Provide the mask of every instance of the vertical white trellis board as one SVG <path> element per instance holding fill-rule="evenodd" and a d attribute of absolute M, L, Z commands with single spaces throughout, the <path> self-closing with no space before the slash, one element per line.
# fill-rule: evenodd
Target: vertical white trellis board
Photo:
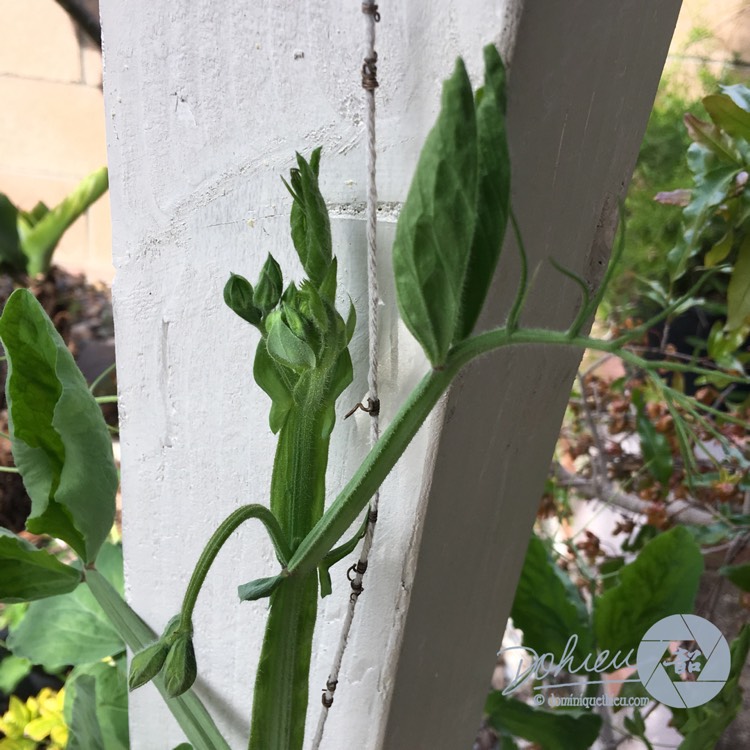
<path fill-rule="evenodd" d="M 158 630 L 177 611 L 188 575 L 209 533 L 234 507 L 267 498 L 274 443 L 267 425 L 268 401 L 250 376 L 257 335 L 222 306 L 221 290 L 230 270 L 254 279 L 268 251 L 299 278 L 288 235 L 289 199 L 278 177 L 291 167 L 293 152 L 323 145 L 322 188 L 330 204 L 342 285 L 365 318 L 364 224 L 359 217 L 364 193 L 360 77 L 363 21 L 355 0 L 319 0 L 313 3 L 101 0 L 116 270 L 115 303 L 123 465 L 124 529 L 128 600 Z M 558 351 L 504 353 L 485 360 L 463 376 L 444 408 L 420 434 L 386 484 L 374 553 L 324 748 L 468 748 L 473 735 L 578 354 Z M 437 112 L 440 84 L 459 53 L 478 78 L 483 43 L 498 41 L 505 52 L 515 47 L 510 94 L 510 131 L 516 207 L 534 266 L 550 255 L 595 280 L 608 254 L 612 215 L 631 172 L 679 6 L 679 0 L 568 1 L 421 0 L 408 3 L 380 3 L 378 121 L 380 201 L 403 201 L 421 143 Z M 235 748 L 243 747 L 264 618 L 264 604 L 238 604 L 235 585 L 274 570 L 272 550 L 258 527 L 248 526 L 229 543 L 218 559 L 196 610 L 196 643 L 203 696 Z M 387 254 L 393 220 L 386 207 L 381 224 L 382 276 L 381 396 L 385 423 L 425 370 L 425 361 L 397 319 Z M 174 747 L 182 737 L 154 690 L 148 686 L 130 697 L 133 750 L 160 750 Z M 309 728 L 317 717 L 316 688 L 324 684 L 348 591 L 340 568 L 334 570 L 334 594 L 323 606 L 316 634 Z M 576 309 L 575 287 L 543 266 L 534 280 L 526 321 L 564 326 Z M 351 475 L 365 448 L 368 417 L 361 415 L 336 428 L 329 468 L 329 496 Z M 486 323 L 500 320 L 512 292 L 517 265 L 508 242 Z M 366 344 L 361 326 L 352 346 L 358 377 L 341 401 L 343 409 L 363 396 Z"/>

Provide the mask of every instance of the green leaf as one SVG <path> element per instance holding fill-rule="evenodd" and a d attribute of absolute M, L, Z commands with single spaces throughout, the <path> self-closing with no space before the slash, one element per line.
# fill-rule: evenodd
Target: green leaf
<path fill-rule="evenodd" d="M 620 651 L 624 657 L 630 649 L 636 650 L 645 632 L 659 620 L 670 615 L 692 612 L 703 566 L 702 555 L 691 534 L 684 527 L 676 527 L 652 539 L 644 546 L 636 559 L 620 569 L 618 585 L 608 590 L 596 599 L 594 613 L 594 628 L 599 648 L 613 653 Z"/>
<path fill-rule="evenodd" d="M 729 96 L 735 104 L 736 104 L 745 111 L 750 111 L 750 90 L 744 84 L 735 84 L 733 85 L 721 85 L 720 87 L 723 93 Z"/>
<path fill-rule="evenodd" d="M 704 97 L 702 102 L 714 123 L 731 136 L 735 138 L 742 138 L 750 142 L 750 113 L 741 108 L 726 94 L 715 94 Z"/>
<path fill-rule="evenodd" d="M 268 354 L 279 363 L 293 370 L 300 372 L 315 367 L 316 363 L 315 354 L 310 346 L 304 341 L 297 337 L 282 319 L 280 315 L 273 318 L 273 322 L 269 322 L 270 328 L 266 342 Z"/>
<path fill-rule="evenodd" d="M 53 252 L 63 234 L 77 218 L 87 210 L 108 188 L 108 169 L 104 167 L 87 176 L 58 206 L 48 212 L 28 231 L 21 231 L 21 248 L 28 261 L 28 273 L 33 276 L 48 271 Z"/>
<path fill-rule="evenodd" d="M 750 563 L 735 565 L 727 565 L 723 566 L 719 569 L 719 573 L 725 577 L 745 592 L 750 592 Z"/>
<path fill-rule="evenodd" d="M 241 585 L 238 588 L 238 596 L 241 601 L 255 601 L 264 598 L 269 597 L 278 586 L 286 579 L 280 575 L 276 576 L 257 579 Z"/>
<path fill-rule="evenodd" d="M 7 696 L 14 693 L 18 684 L 32 671 L 32 664 L 26 659 L 10 654 L 0 660 L 0 692 Z"/>
<path fill-rule="evenodd" d="M 75 689 L 75 698 L 70 709 L 69 734 L 66 750 L 107 750 L 104 741 L 101 727 L 99 723 L 96 708 L 96 679 L 89 675 L 82 675 L 78 680 Z M 66 695 L 66 705 L 69 700 Z"/>
<path fill-rule="evenodd" d="M 569 639 L 575 634 L 579 639 L 573 652 L 578 659 L 583 660 L 592 649 L 592 631 L 584 602 L 570 580 L 551 560 L 543 543 L 539 538 L 533 535 L 529 544 L 511 612 L 514 625 L 523 631 L 523 645 L 532 649 L 540 656 L 545 653 L 552 653 L 557 663 L 561 660 Z"/>
<path fill-rule="evenodd" d="M 691 138 L 694 142 L 703 146 L 718 157 L 723 162 L 735 163 L 736 159 L 725 143 L 722 135 L 716 126 L 702 121 L 693 115 L 689 113 L 684 116 L 684 122 Z"/>
<path fill-rule="evenodd" d="M 476 222 L 463 291 L 460 329 L 456 340 L 462 340 L 470 334 L 475 325 L 490 287 L 502 246 L 510 209 L 510 166 L 506 130 L 506 73 L 500 56 L 494 45 L 484 47 L 485 83 L 482 96 L 476 107 L 478 146 L 478 180 Z"/>
<path fill-rule="evenodd" d="M 270 428 L 275 435 L 281 429 L 293 404 L 293 389 L 297 376 L 287 370 L 285 372 L 279 364 L 269 355 L 265 339 L 261 339 L 257 346 L 253 372 L 255 380 L 272 401 L 272 405 L 269 416 Z M 290 382 L 290 375 L 295 378 L 294 382 Z"/>
<path fill-rule="evenodd" d="M 602 723 L 601 718 L 596 714 L 584 711 L 564 710 L 550 710 L 534 708 L 518 700 L 506 697 L 499 691 L 494 691 L 489 694 L 484 708 L 490 725 L 505 736 L 520 737 L 538 745 L 545 750 L 588 750 L 597 739 Z"/>
<path fill-rule="evenodd" d="M 7 603 L 30 601 L 67 593 L 74 590 L 82 580 L 80 571 L 62 563 L 46 551 L 38 549 L 28 542 L 5 529 L 0 527 L 0 601 Z"/>
<path fill-rule="evenodd" d="M 26 258 L 21 250 L 17 227 L 18 217 L 18 209 L 4 194 L 0 194 L 0 268 L 8 272 L 17 274 L 24 273 L 26 269 Z"/>
<path fill-rule="evenodd" d="M 730 645 L 731 662 L 730 675 L 724 687 L 714 699 L 703 705 L 687 709 L 671 709 L 673 716 L 672 723 L 685 738 L 678 750 L 706 750 L 717 747 L 719 740 L 742 708 L 743 702 L 743 692 L 740 686 L 740 677 L 747 660 L 750 649 L 750 625 L 744 624 L 737 638 Z"/>
<path fill-rule="evenodd" d="M 64 712 L 69 725 L 74 719 L 76 709 L 90 716 L 92 709 L 101 732 L 103 750 L 129 750 L 128 709 L 128 699 L 123 656 L 114 663 L 99 662 L 74 668 L 67 679 Z M 84 734 L 78 740 L 82 748 L 87 747 Z M 94 691 L 90 690 L 90 679 L 94 679 Z"/>
<path fill-rule="evenodd" d="M 730 331 L 739 330 L 750 324 L 750 233 L 747 233 L 739 248 L 737 257 L 727 290 L 727 320 L 725 330 Z"/>
<path fill-rule="evenodd" d="M 464 285 L 475 224 L 477 199 L 477 139 L 476 118 L 471 85 L 462 60 L 458 59 L 453 76 L 444 83 L 441 112 L 423 147 L 412 183 L 398 221 L 393 249 L 393 263 L 399 309 L 405 324 L 421 345 L 433 366 L 438 367 L 444 363 L 449 349 L 459 330 Z"/>
<path fill-rule="evenodd" d="M 704 263 L 707 267 L 711 268 L 718 265 L 727 258 L 732 249 L 734 240 L 734 233 L 731 229 L 705 254 Z"/>
<path fill-rule="evenodd" d="M 294 199 L 290 216 L 291 234 L 294 245 L 306 274 L 315 287 L 326 292 L 323 296 L 332 302 L 333 298 L 330 294 L 330 280 L 324 284 L 332 259 L 332 244 L 330 222 L 326 205 L 319 188 L 318 181 L 319 164 L 321 149 L 317 148 L 312 152 L 309 164 L 300 154 L 296 155 L 298 167 L 291 170 L 291 184 L 285 183 Z M 334 292 L 335 290 L 335 269 L 334 271 Z"/>
<path fill-rule="evenodd" d="M 66 346 L 37 300 L 28 290 L 18 289 L 11 295 L 0 318 L 0 333 L 9 361 L 6 392 L 9 409 L 9 427 L 14 458 L 32 502 L 32 509 L 27 524 L 28 531 L 38 534 L 47 534 L 64 540 L 87 562 L 93 560 L 112 527 L 115 511 L 115 497 L 118 479 L 112 452 L 111 438 L 100 409 Z"/>
<path fill-rule="evenodd" d="M 119 653 L 124 650 L 124 643 L 94 598 L 86 585 L 81 585 L 71 593 L 46 599 L 32 603 L 22 621 L 9 635 L 8 646 L 13 653 L 54 671 L 65 666 L 87 664 Z M 122 560 L 120 548 L 113 545 L 106 545 L 97 562 L 110 583 L 121 590 L 122 576 Z"/>

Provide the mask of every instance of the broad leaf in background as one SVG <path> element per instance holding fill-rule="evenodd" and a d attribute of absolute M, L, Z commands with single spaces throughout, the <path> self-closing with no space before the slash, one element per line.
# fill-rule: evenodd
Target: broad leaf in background
<path fill-rule="evenodd" d="M 421 345 L 433 366 L 442 366 L 459 329 L 464 281 L 475 224 L 477 187 L 477 137 L 475 107 L 471 84 L 463 62 L 459 59 L 452 77 L 444 83 L 441 110 L 436 123 L 425 141 L 407 197 L 399 217 L 393 248 L 393 264 L 399 309 L 404 323 Z"/>
<path fill-rule="evenodd" d="M 7 640 L 8 648 L 17 656 L 23 657 L 35 664 L 41 664 L 53 671 L 68 665 L 84 665 L 123 652 L 126 646 L 85 584 L 68 594 L 52 597 L 32 603 L 20 624 L 13 629 Z M 122 594 L 122 554 L 120 546 L 106 544 L 97 560 L 97 569 Z"/>
<path fill-rule="evenodd" d="M 73 567 L 63 564 L 52 555 L 35 547 L 27 541 L 0 526 L 0 601 L 7 603 L 30 601 L 67 593 L 73 591 L 81 581 L 81 573 Z"/>
<path fill-rule="evenodd" d="M 648 541 L 634 561 L 619 570 L 619 584 L 609 589 L 596 599 L 594 613 L 594 628 L 599 650 L 608 650 L 613 654 L 619 650 L 624 658 L 632 648 L 636 651 L 645 632 L 662 618 L 675 614 L 691 613 L 703 568 L 703 557 L 690 532 L 682 527 L 676 527 Z"/>
<path fill-rule="evenodd" d="M 38 534 L 47 534 L 64 540 L 87 562 L 93 561 L 113 525 L 118 477 L 112 453 L 111 438 L 102 414 L 72 356 L 36 298 L 26 289 L 17 289 L 10 297 L 0 318 L 0 335 L 9 360 L 9 371 L 6 387 L 9 415 L 9 427 L 14 458 L 32 502 L 32 509 L 27 524 L 28 531 Z"/>
<path fill-rule="evenodd" d="M 593 646 L 591 627 L 584 602 L 568 577 L 551 561 L 543 542 L 534 535 L 530 540 L 511 613 L 514 625 L 523 631 L 523 645 L 533 649 L 540 656 L 545 653 L 552 653 L 556 662 L 560 661 L 569 638 L 574 635 L 579 638 L 574 652 L 577 664 L 591 652 Z"/>
<path fill-rule="evenodd" d="M 750 112 L 746 111 L 736 104 L 728 94 L 715 94 L 704 97 L 702 101 L 706 110 L 715 124 L 731 136 L 735 138 L 743 138 L 750 143 Z"/>
<path fill-rule="evenodd" d="M 730 644 L 731 664 L 729 678 L 719 694 L 712 700 L 703 705 L 687 709 L 672 709 L 673 718 L 672 723 L 685 738 L 678 750 L 705 750 L 716 747 L 725 730 L 737 715 L 743 703 L 743 694 L 739 683 L 741 674 L 750 650 L 750 625 L 745 624 L 736 639 Z"/>
<path fill-rule="evenodd" d="M 727 331 L 740 331 L 743 339 L 750 328 L 750 233 L 748 233 L 739 248 L 733 272 L 727 290 L 727 319 L 725 327 Z"/>
<path fill-rule="evenodd" d="M 0 660 L 0 692 L 7 696 L 13 694 L 18 684 L 31 672 L 32 666 L 28 660 L 9 654 Z"/>
<path fill-rule="evenodd" d="M 534 708 L 518 700 L 506 697 L 499 691 L 494 691 L 489 694 L 485 706 L 485 713 L 491 726 L 504 736 L 520 737 L 534 743 L 545 750 L 587 750 L 597 739 L 602 721 L 598 715 L 586 711 L 564 710 L 549 710 Z"/>
<path fill-rule="evenodd" d="M 477 92 L 478 181 L 476 223 L 463 292 L 460 325 L 456 342 L 466 338 L 473 330 L 491 284 L 502 246 L 510 209 L 510 161 L 508 151 L 506 129 L 506 75 L 502 60 L 495 46 L 489 45 L 484 48 L 485 78 L 484 88 Z"/>
<path fill-rule="evenodd" d="M 743 563 L 745 564 L 723 566 L 719 569 L 719 573 L 725 577 L 745 592 L 750 592 L 750 563 Z"/>
<path fill-rule="evenodd" d="M 128 713 L 128 696 L 125 667 L 125 660 L 123 656 L 113 663 L 101 661 L 78 667 L 71 672 L 66 681 L 65 710 L 66 723 L 72 724 L 75 711 L 81 712 L 86 716 L 91 716 L 91 704 L 84 707 L 85 703 L 92 702 L 97 725 L 100 727 L 104 750 L 129 750 Z M 94 678 L 95 686 L 93 693 L 88 689 L 88 680 L 83 678 Z M 75 738 L 81 741 L 80 747 L 86 747 L 86 737 Z M 84 686 L 82 691 L 78 691 L 81 684 Z M 71 730 L 71 739 L 74 734 Z"/>
<path fill-rule="evenodd" d="M 101 726 L 100 726 L 96 710 L 96 679 L 89 675 L 82 675 L 77 683 L 75 692 L 76 696 L 69 713 L 70 717 L 68 721 L 69 731 L 69 739 L 65 750 L 106 750 Z M 68 701 L 66 700 L 66 710 Z"/>

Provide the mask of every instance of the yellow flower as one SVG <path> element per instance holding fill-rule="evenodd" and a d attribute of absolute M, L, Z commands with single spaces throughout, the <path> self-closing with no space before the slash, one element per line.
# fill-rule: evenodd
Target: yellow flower
<path fill-rule="evenodd" d="M 63 750 L 67 744 L 68 730 L 63 718 L 64 690 L 56 691 L 44 687 L 36 697 L 29 697 L 25 703 L 15 696 L 11 696 L 8 710 L 0 721 L 0 729 L 6 736 L 0 740 L 0 750 L 36 750 L 39 743 L 46 740 L 48 750 Z"/>

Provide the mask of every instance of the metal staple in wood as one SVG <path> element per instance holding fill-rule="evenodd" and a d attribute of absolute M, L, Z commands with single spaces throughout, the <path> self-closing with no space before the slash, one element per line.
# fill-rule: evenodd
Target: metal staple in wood
<path fill-rule="evenodd" d="M 375 90 L 379 85 L 377 78 L 377 54 L 375 50 L 375 24 L 381 20 L 378 6 L 371 2 L 363 2 L 361 8 L 365 18 L 366 33 L 364 63 L 362 69 L 362 85 L 364 92 L 366 139 L 366 235 L 367 245 L 369 362 L 368 381 L 369 396 L 368 405 L 378 407 L 366 409 L 370 416 L 370 443 L 375 444 L 379 438 L 378 355 L 377 347 L 379 294 L 377 279 L 377 197 L 376 174 L 375 99 Z M 370 504 L 367 526 L 358 562 L 349 570 L 353 572 L 350 582 L 352 590 L 332 666 L 322 698 L 322 705 L 316 732 L 311 746 L 313 750 L 319 750 L 322 740 L 329 711 L 332 705 L 344 654 L 348 641 L 357 601 L 363 590 L 362 580 L 367 569 L 378 513 L 379 491 L 376 491 Z"/>

